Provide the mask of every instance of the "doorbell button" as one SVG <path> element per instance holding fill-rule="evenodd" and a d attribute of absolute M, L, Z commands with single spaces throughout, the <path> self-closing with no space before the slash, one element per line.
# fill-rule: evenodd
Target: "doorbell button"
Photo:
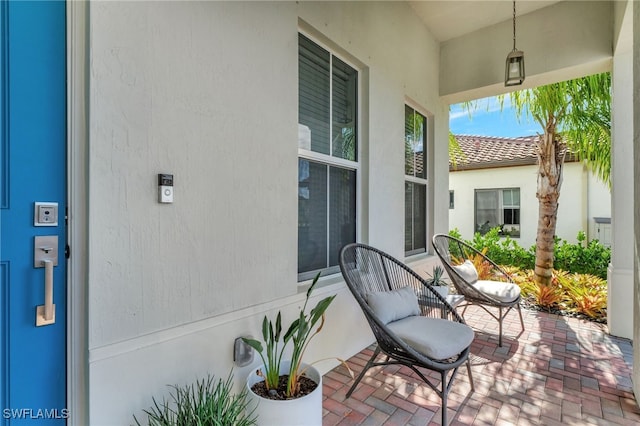
<path fill-rule="evenodd" d="M 158 203 L 173 203 L 173 186 L 174 182 L 172 174 L 158 174 Z"/>

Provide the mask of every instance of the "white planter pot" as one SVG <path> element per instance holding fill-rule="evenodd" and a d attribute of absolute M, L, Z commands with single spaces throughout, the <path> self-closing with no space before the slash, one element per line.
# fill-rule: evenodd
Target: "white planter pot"
<path fill-rule="evenodd" d="M 256 374 L 254 369 L 247 379 L 248 397 L 252 406 L 256 406 L 257 426 L 322 426 L 322 377 L 314 367 L 309 367 L 304 374 L 318 384 L 317 388 L 311 393 L 300 398 L 288 400 L 274 400 L 263 398 L 255 394 L 251 389 L 254 384 L 264 379 Z M 282 361 L 280 368 L 280 374 L 288 374 L 290 363 L 289 361 Z M 308 365 L 302 364 L 303 369 Z"/>
<path fill-rule="evenodd" d="M 447 297 L 449 293 L 449 290 L 448 286 L 433 286 L 432 288 L 437 292 L 444 298 L 446 298 Z"/>

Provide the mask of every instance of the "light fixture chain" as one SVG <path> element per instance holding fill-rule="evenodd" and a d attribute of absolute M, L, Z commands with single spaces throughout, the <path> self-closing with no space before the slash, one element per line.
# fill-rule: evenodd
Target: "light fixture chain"
<path fill-rule="evenodd" d="M 516 48 L 516 4 L 515 0 L 513 2 L 513 49 L 515 52 Z"/>
<path fill-rule="evenodd" d="M 521 85 L 525 79 L 524 60 L 524 53 L 516 49 L 516 1 L 513 0 L 513 50 L 507 55 L 505 67 L 505 86 L 512 86 Z"/>

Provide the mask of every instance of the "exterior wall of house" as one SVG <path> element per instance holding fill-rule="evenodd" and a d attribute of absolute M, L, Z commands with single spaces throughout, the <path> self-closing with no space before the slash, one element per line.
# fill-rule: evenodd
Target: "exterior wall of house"
<path fill-rule="evenodd" d="M 633 280 L 633 338 L 635 342 L 640 342 L 640 209 L 637 204 L 640 199 L 640 150 L 634 147 L 640 146 L 640 73 L 634 71 L 632 81 L 633 93 L 633 115 L 631 123 L 633 130 L 633 155 L 634 161 L 633 165 L 634 223 Z M 635 395 L 640 395 L 640 345 L 634 345 L 633 374 L 632 378 Z M 632 63 L 632 70 L 640 69 L 640 31 L 635 30 L 633 34 Z M 636 2 L 631 2 L 632 28 L 640 28 L 640 8 Z"/>
<path fill-rule="evenodd" d="M 612 197 L 610 188 L 599 180 L 594 174 L 585 171 L 587 190 L 587 213 L 588 229 L 585 231 L 589 240 L 597 239 L 604 245 L 611 246 L 612 240 L 612 227 L 610 222 L 612 214 Z M 596 218 L 608 219 L 610 223 L 599 223 Z"/>
<path fill-rule="evenodd" d="M 622 337 L 633 338 L 633 299 L 634 277 L 633 273 L 634 257 L 633 216 L 634 212 L 633 179 L 634 162 L 633 157 L 633 143 L 634 129 L 629 123 L 633 123 L 634 103 L 632 90 L 634 71 L 633 67 L 632 36 L 632 9 L 634 2 L 616 3 L 618 10 L 616 14 L 621 30 L 617 39 L 612 74 L 612 98 L 614 103 L 612 109 L 612 149 L 611 156 L 612 168 L 612 232 L 613 240 L 611 261 L 608 271 L 608 325 L 610 333 Z"/>
<path fill-rule="evenodd" d="M 516 47 L 525 52 L 526 70 L 526 80 L 521 88 L 530 88 L 556 81 L 561 81 L 610 70 L 613 39 L 613 2 L 595 1 L 563 1 L 548 7 L 517 17 Z M 440 93 L 451 104 L 507 92 L 503 84 L 505 56 L 513 49 L 512 21 L 509 20 L 442 43 L 441 50 Z M 512 3 L 503 2 L 501 7 L 510 8 Z M 474 66 L 460 66 L 461 60 Z"/>
<path fill-rule="evenodd" d="M 392 148 L 392 141 L 403 140 L 403 102 L 409 98 L 435 116 L 434 140 L 447 140 L 446 108 L 437 95 L 451 102 L 504 92 L 501 82 L 487 75 L 502 75 L 499 65 L 510 48 L 510 22 L 488 34 L 473 34 L 439 47 L 405 3 L 370 3 L 112 2 L 91 2 L 86 24 L 89 37 L 89 109 L 90 118 L 88 160 L 89 212 L 87 261 L 90 424 L 127 424 L 151 403 L 151 397 L 166 394 L 166 383 L 188 383 L 209 372 L 225 377 L 232 365 L 232 339 L 243 334 L 258 335 L 261 316 L 282 310 L 285 318 L 291 318 L 303 299 L 303 288 L 296 283 L 297 165 L 297 32 L 303 26 L 317 39 L 347 52 L 363 66 L 361 77 L 368 93 L 363 99 L 363 185 L 360 238 L 401 257 L 403 250 L 403 157 Z M 600 2 L 563 2 L 563 10 L 518 20 L 518 47 L 527 52 L 527 86 L 590 70 L 602 70 L 606 48 L 611 48 L 611 11 Z M 325 281 L 315 298 L 337 293 L 325 330 L 310 350 L 310 360 L 330 356 L 346 357 L 370 343 L 371 336 L 355 304 L 339 279 Z M 448 197 L 446 144 L 434 149 L 430 226 L 436 231 L 447 231 Z M 157 205 L 156 173 L 174 173 L 176 182 L 175 204 Z M 636 34 L 632 64 L 639 66 L 640 36 Z M 635 247 L 640 247 L 640 210 L 636 209 Z M 250 368 L 238 369 L 234 371 L 238 385 Z M 430 265 L 434 258 L 421 255 L 419 265 Z M 523 29 L 539 48 L 519 36 Z M 638 7 L 632 5 L 636 26 L 640 21 Z M 460 57 L 475 67 L 459 67 Z M 637 337 L 640 324 L 636 319 L 633 330 Z M 636 108 L 639 82 L 634 82 Z M 637 249 L 632 264 L 640 264 Z M 558 55 L 548 56 L 550 45 Z M 331 363 L 318 365 L 325 372 Z M 636 265 L 634 289 L 639 281 Z M 637 290 L 634 305 L 640 304 Z M 637 165 L 635 183 L 640 181 Z"/>
<path fill-rule="evenodd" d="M 457 228 L 465 239 L 471 239 L 475 231 L 475 189 L 486 189 L 520 188 L 520 237 L 513 237 L 521 246 L 527 248 L 535 244 L 538 218 L 538 201 L 536 197 L 537 183 L 537 165 L 458 171 L 451 172 L 449 176 L 449 188 L 454 191 L 455 202 L 454 208 L 449 210 L 449 229 Z M 611 217 L 611 204 L 609 190 L 586 170 L 579 162 L 566 163 L 563 172 L 563 181 L 560 194 L 556 234 L 563 239 L 575 243 L 578 231 L 584 231 L 591 239 L 596 237 L 593 217 Z"/>
<path fill-rule="evenodd" d="M 447 109 L 438 94 L 439 47 L 407 3 L 215 2 L 95 2 L 89 9 L 89 213 L 88 282 L 89 402 L 90 424 L 130 424 L 134 415 L 151 406 L 151 398 L 168 394 L 166 384 L 191 382 L 209 372 L 225 378 L 232 366 L 233 339 L 242 335 L 259 336 L 262 316 L 282 310 L 285 321 L 292 320 L 304 297 L 305 287 L 297 283 L 298 30 L 302 29 L 314 39 L 345 53 L 361 68 L 362 181 L 359 238 L 402 258 L 404 247 L 404 102 L 409 99 L 433 116 L 432 140 L 447 141 Z M 339 277 L 325 279 L 314 299 L 337 293 L 324 330 L 308 351 L 309 360 L 335 356 L 347 358 L 373 341 L 368 326 Z M 430 229 L 447 230 L 447 143 L 432 150 Z M 174 204 L 158 204 L 156 174 L 171 173 L 175 177 Z M 238 387 L 252 367 L 234 369 Z M 335 365 L 334 361 L 317 364 L 323 372 Z M 434 257 L 420 256 L 421 264 L 428 264 Z"/>

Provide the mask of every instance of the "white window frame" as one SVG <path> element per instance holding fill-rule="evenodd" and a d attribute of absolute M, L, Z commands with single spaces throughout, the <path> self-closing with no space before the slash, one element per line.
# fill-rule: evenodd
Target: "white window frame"
<path fill-rule="evenodd" d="M 429 160 L 431 157 L 429 147 L 430 147 L 429 128 L 432 124 L 432 119 L 431 115 L 410 101 L 406 100 L 403 106 L 403 126 L 404 124 L 404 111 L 407 106 L 424 117 L 425 122 L 423 146 L 423 167 L 425 171 L 425 177 L 422 178 L 411 175 L 407 175 L 405 169 L 404 177 L 405 183 L 408 182 L 425 186 L 425 203 L 424 207 L 425 211 L 424 219 L 425 235 L 425 247 L 408 251 L 405 251 L 405 257 L 428 252 L 429 246 L 429 230 L 428 226 L 429 208 L 429 196 L 430 188 L 428 182 L 428 173 L 430 169 Z M 407 166 L 403 160 L 403 162 L 403 168 Z M 405 223 L 406 221 L 406 213 L 405 215 Z M 412 237 L 415 235 L 412 232 Z M 406 223 L 403 225 L 406 227 Z"/>
<path fill-rule="evenodd" d="M 352 59 L 338 52 L 339 48 L 329 46 L 321 41 L 316 37 L 303 29 L 298 29 L 298 33 L 303 35 L 316 44 L 330 53 L 329 70 L 333 68 L 333 58 L 336 57 L 358 72 L 357 93 L 356 122 L 356 156 L 357 162 L 302 148 L 298 144 L 298 160 L 303 159 L 330 166 L 355 171 L 356 177 L 356 210 L 355 214 L 356 226 L 356 241 L 360 241 L 362 221 L 362 194 L 363 186 L 361 158 L 362 154 L 362 110 L 363 68 L 355 63 Z M 339 273 L 339 266 L 337 265 L 317 270 L 298 273 L 298 282 L 302 283 L 311 279 L 320 271 L 322 276 L 330 275 Z M 332 135 L 333 125 L 333 102 L 329 102 L 329 114 L 330 120 L 329 135 Z M 329 78 L 329 93 L 333 93 L 333 79 Z M 333 152 L 333 141 L 330 136 L 329 153 Z M 327 265 L 330 257 L 330 247 L 327 247 Z M 330 215 L 327 215 L 327 229 L 329 233 Z M 331 192 L 327 191 L 327 199 Z"/>
<path fill-rule="evenodd" d="M 476 188 L 474 191 L 474 232 L 481 232 L 477 227 L 478 220 L 477 217 L 477 192 L 488 192 L 495 191 L 498 195 L 498 205 L 497 209 L 498 213 L 498 221 L 499 223 L 495 226 L 504 225 L 504 210 L 508 208 L 512 209 L 517 208 L 520 212 L 519 216 L 518 231 L 518 235 L 507 234 L 513 238 L 520 238 L 522 227 L 522 219 L 521 214 L 522 210 L 521 203 L 518 205 L 504 205 L 504 191 L 512 191 L 517 190 L 520 198 L 521 190 L 519 187 L 507 187 L 505 188 Z"/>

